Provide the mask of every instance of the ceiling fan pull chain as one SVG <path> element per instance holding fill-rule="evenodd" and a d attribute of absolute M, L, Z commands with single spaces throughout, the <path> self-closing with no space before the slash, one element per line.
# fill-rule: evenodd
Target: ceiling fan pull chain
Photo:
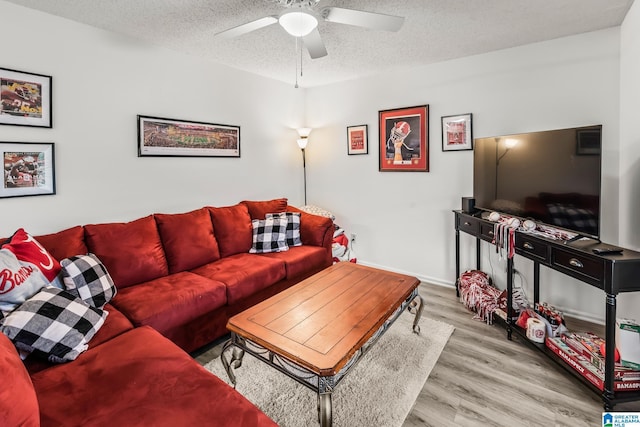
<path fill-rule="evenodd" d="M 295 86 L 293 86 L 297 89 L 299 87 L 298 84 L 298 65 L 297 56 L 294 56 L 296 64 L 295 77 Z M 295 41 L 295 47 L 297 53 L 298 45 L 298 39 L 296 36 Z"/>
<path fill-rule="evenodd" d="M 299 47 L 300 55 L 300 77 L 303 77 L 303 60 L 302 43 L 300 43 L 300 49 Z"/>

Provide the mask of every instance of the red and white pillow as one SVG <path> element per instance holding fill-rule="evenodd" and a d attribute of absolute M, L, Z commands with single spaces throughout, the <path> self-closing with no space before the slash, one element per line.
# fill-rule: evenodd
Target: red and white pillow
<path fill-rule="evenodd" d="M 42 272 L 47 279 L 51 282 L 55 280 L 61 270 L 61 265 L 41 244 L 36 241 L 34 237 L 27 233 L 24 229 L 20 228 L 14 234 L 7 243 L 2 245 L 2 249 L 7 249 L 16 255 L 17 259 L 24 263 L 32 264 Z"/>
<path fill-rule="evenodd" d="M 52 285 L 61 289 L 62 285 L 59 276 L 61 269 L 60 263 L 54 258 L 30 235 L 23 229 L 19 229 L 0 249 L 0 312 L 7 313 L 12 311 L 44 287 Z"/>
<path fill-rule="evenodd" d="M 4 313 L 10 312 L 23 303 L 42 288 L 50 283 L 40 270 L 31 265 L 26 265 L 20 262 L 12 252 L 4 248 L 0 250 L 0 311 Z"/>

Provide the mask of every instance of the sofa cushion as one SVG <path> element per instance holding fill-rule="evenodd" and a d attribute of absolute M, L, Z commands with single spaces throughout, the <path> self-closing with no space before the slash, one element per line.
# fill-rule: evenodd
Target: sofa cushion
<path fill-rule="evenodd" d="M 215 236 L 219 246 L 221 258 L 240 253 L 248 253 L 252 245 L 252 229 L 251 218 L 247 207 L 244 203 L 231 206 L 223 207 L 208 207 L 212 219 Z"/>
<path fill-rule="evenodd" d="M 128 223 L 114 223 L 85 225 L 85 238 L 89 251 L 97 256 L 104 264 L 118 289 L 122 289 L 135 284 L 149 281 L 168 274 L 168 267 L 160 238 L 154 218 L 151 215 Z"/>
<path fill-rule="evenodd" d="M 36 236 L 36 240 L 45 248 L 46 248 L 55 259 L 59 260 L 80 254 L 86 254 L 88 251 L 84 241 L 84 230 L 82 226 L 75 226 L 56 233 Z"/>
<path fill-rule="evenodd" d="M 285 265 L 283 261 L 273 258 L 245 253 L 223 258 L 219 260 L 193 270 L 192 272 L 205 277 L 223 282 L 226 286 L 227 301 L 228 305 L 234 304 L 244 298 L 272 285 L 286 277 Z"/>
<path fill-rule="evenodd" d="M 203 208 L 191 212 L 179 214 L 154 214 L 157 223 L 168 263 L 170 274 L 191 269 L 216 260 L 220 258 L 218 244 L 215 238 L 211 216 L 207 209 Z"/>
<path fill-rule="evenodd" d="M 61 261 L 63 281 L 66 290 L 78 297 L 93 307 L 102 308 L 107 303 L 116 295 L 117 291 L 111 277 L 104 266 L 94 254 L 88 254 L 66 258 Z"/>
<path fill-rule="evenodd" d="M 180 272 L 131 287 L 120 290 L 117 297 L 111 303 L 121 311 L 137 326 L 148 325 L 163 333 L 179 325 L 185 324 L 198 317 L 225 305 L 227 301 L 225 287 L 223 283 L 188 272 Z"/>
<path fill-rule="evenodd" d="M 287 219 L 279 217 L 271 217 L 263 220 L 256 219 L 252 220 L 252 246 L 249 252 L 254 254 L 259 253 L 265 253 L 287 251 L 289 248 L 286 241 Z"/>
<path fill-rule="evenodd" d="M 85 353 L 72 364 L 58 366 L 54 369 L 33 374 L 32 380 L 40 402 L 41 422 L 42 427 L 65 426 L 97 426 L 158 427 L 223 425 L 229 427 L 244 427 L 275 426 L 277 425 L 245 398 L 217 377 L 207 371 L 186 353 L 151 328 L 141 327 L 127 332 Z"/>
<path fill-rule="evenodd" d="M 25 264 L 31 264 L 40 270 L 50 283 L 54 281 L 61 270 L 60 264 L 37 240 L 23 229 L 19 228 L 14 234 L 7 243 L 2 245 L 2 249 L 6 249 L 14 253 L 18 259 Z"/>
<path fill-rule="evenodd" d="M 283 212 L 287 209 L 288 203 L 288 198 L 280 198 L 276 199 L 264 201 L 242 201 L 241 203 L 247 206 L 251 219 L 265 219 L 267 213 L 278 213 Z"/>
<path fill-rule="evenodd" d="M 4 248 L 0 250 L 0 311 L 6 313 L 15 309 L 36 293 L 41 289 L 50 283 L 47 279 L 37 267 L 29 263 L 21 263 L 13 252 Z"/>
<path fill-rule="evenodd" d="M 46 287 L 33 296 L 4 318 L 0 330 L 14 342 L 17 348 L 30 352 L 37 350 L 47 354 L 50 362 L 64 362 L 73 360 L 88 347 L 87 343 L 101 327 L 107 315 L 104 311 L 90 306 L 83 301 L 64 290 L 51 287 Z"/>
<path fill-rule="evenodd" d="M 134 327 L 130 320 L 120 311 L 110 303 L 109 303 L 104 306 L 103 310 L 107 312 L 108 315 L 103 325 L 100 329 L 89 342 L 89 349 L 107 341 Z"/>
<path fill-rule="evenodd" d="M 309 274 L 309 272 L 316 272 L 328 267 L 327 262 L 327 253 L 325 248 L 321 247 L 307 245 L 307 246 L 290 247 L 289 251 L 276 253 L 261 254 L 261 256 L 269 257 L 275 259 L 281 260 L 285 263 L 287 279 L 295 279 Z"/>
<path fill-rule="evenodd" d="M 289 247 L 298 246 L 302 245 L 300 230 L 301 214 L 300 212 L 284 212 L 280 213 L 268 213 L 266 216 L 267 219 L 271 217 L 278 217 L 283 218 L 287 221 L 286 232 L 286 242 Z"/>
<path fill-rule="evenodd" d="M 34 426 L 40 426 L 39 407 L 35 391 L 28 373 L 14 346 L 8 338 L 0 333 L 0 365 L 2 368 L 2 385 L 0 388 L 0 425 L 5 426 Z"/>

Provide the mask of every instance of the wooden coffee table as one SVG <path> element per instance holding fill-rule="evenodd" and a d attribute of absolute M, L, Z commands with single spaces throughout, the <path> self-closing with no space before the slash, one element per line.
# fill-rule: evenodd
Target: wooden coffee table
<path fill-rule="evenodd" d="M 424 305 L 422 297 L 418 293 L 419 280 L 413 277 L 345 262 L 340 262 L 306 279 L 286 290 L 232 317 L 226 326 L 231 332 L 231 338 L 224 345 L 221 356 L 222 362 L 233 385 L 237 383 L 233 370 L 241 366 L 243 355 L 247 352 L 318 393 L 318 410 L 320 426 L 332 426 L 332 392 L 351 369 L 384 333 L 406 308 L 415 313 L 413 332 L 419 333 L 419 321 Z M 232 348 L 230 360 L 226 355 Z"/>

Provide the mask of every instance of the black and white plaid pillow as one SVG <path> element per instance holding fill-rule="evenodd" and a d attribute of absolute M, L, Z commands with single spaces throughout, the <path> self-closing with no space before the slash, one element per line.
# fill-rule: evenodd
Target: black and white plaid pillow
<path fill-rule="evenodd" d="M 270 213 L 266 214 L 266 218 L 274 217 L 283 218 L 287 220 L 286 234 L 286 242 L 289 247 L 294 246 L 301 246 L 302 244 L 300 230 L 300 222 L 301 214 L 298 212 L 283 212 L 281 213 Z"/>
<path fill-rule="evenodd" d="M 93 307 L 102 308 L 116 295 L 117 290 L 111 277 L 102 263 L 94 254 L 90 253 L 86 255 L 79 255 L 61 260 L 63 281 L 66 290 L 78 297 Z"/>
<path fill-rule="evenodd" d="M 12 340 L 18 349 L 30 352 L 38 350 L 46 354 L 50 362 L 59 363 L 74 360 L 81 353 L 87 349 L 89 341 L 102 326 L 107 315 L 106 311 L 92 307 L 68 292 L 54 287 L 45 287 L 26 301 L 4 318 L 0 330 Z"/>
<path fill-rule="evenodd" d="M 249 252 L 252 253 L 263 253 L 287 251 L 289 248 L 286 241 L 286 233 L 287 223 L 286 219 L 273 217 L 263 220 L 252 220 L 253 236 L 253 240 L 252 247 Z"/>

